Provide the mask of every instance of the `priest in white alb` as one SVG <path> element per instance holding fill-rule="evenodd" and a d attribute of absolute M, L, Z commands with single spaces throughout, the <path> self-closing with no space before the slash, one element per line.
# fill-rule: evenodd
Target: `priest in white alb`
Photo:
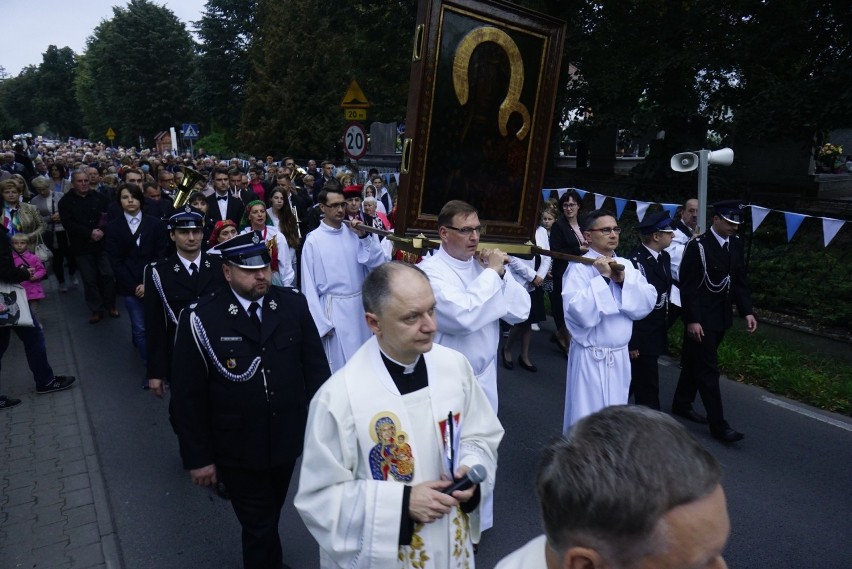
<path fill-rule="evenodd" d="M 378 237 L 358 228 L 359 222 L 353 222 L 348 227 L 343 226 L 345 200 L 341 189 L 323 189 L 318 197 L 324 217 L 318 227 L 307 235 L 301 257 L 301 274 L 302 292 L 306 297 L 325 350 L 332 373 L 341 368 L 370 336 L 370 332 L 364 320 L 361 302 L 361 286 L 368 272 L 386 262 Z"/>
<path fill-rule="evenodd" d="M 493 488 L 497 463 L 497 449 L 504 431 L 462 354 L 432 343 L 436 331 L 435 299 L 426 276 L 414 266 L 393 261 L 373 271 L 364 282 L 363 299 L 367 322 L 375 335 L 318 391 L 310 406 L 296 508 L 319 545 L 321 567 L 453 569 L 474 568 L 473 543 L 478 543 L 480 530 L 479 505 Z M 487 474 L 481 482 L 463 490 L 444 493 L 454 479 L 463 479 L 475 465 Z"/>
<path fill-rule="evenodd" d="M 498 249 L 484 250 L 477 254 L 481 232 L 477 210 L 465 202 L 453 199 L 443 207 L 438 217 L 438 223 L 441 246 L 433 255 L 424 259 L 418 266 L 428 275 L 437 300 L 438 328 L 436 343 L 462 352 L 469 360 L 480 383 L 496 413 L 498 409 L 496 362 L 500 332 L 499 319 L 511 324 L 517 324 L 528 319 L 531 304 L 528 292 L 512 275 L 509 256 Z"/>
<path fill-rule="evenodd" d="M 593 210 L 581 220 L 581 227 L 590 249 L 584 256 L 595 261 L 592 265 L 572 263 L 564 274 L 562 294 L 566 324 L 571 336 L 568 361 L 563 433 L 582 418 L 605 407 L 627 403 L 631 378 L 628 346 L 632 333 L 633 321 L 646 317 L 656 305 L 657 291 L 632 265 L 629 260 L 615 256 L 621 230 L 613 214 L 605 210 Z M 623 270 L 613 269 L 612 263 L 623 265 Z"/>

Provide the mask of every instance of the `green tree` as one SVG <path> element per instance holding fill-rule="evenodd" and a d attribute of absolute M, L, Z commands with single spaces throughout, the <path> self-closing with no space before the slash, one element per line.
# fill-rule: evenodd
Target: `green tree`
<path fill-rule="evenodd" d="M 33 64 L 24 68 L 16 77 L 3 79 L 0 84 L 0 131 L 4 138 L 9 138 L 14 134 L 33 129 L 40 122 L 35 110 L 33 102 L 38 90 L 38 70 Z"/>
<path fill-rule="evenodd" d="M 199 79 L 195 85 L 194 98 L 197 102 L 197 107 L 206 117 L 206 124 L 211 132 L 223 129 L 230 137 L 234 134 L 239 123 L 245 97 L 245 86 L 248 80 L 249 62 L 249 50 L 253 38 L 258 4 L 257 0 L 208 0 L 200 20 L 194 23 L 200 42 L 198 46 L 198 68 Z"/>
<path fill-rule="evenodd" d="M 82 130 L 82 124 L 80 120 L 80 110 L 75 97 L 73 88 L 76 64 L 76 57 L 73 51 L 68 47 L 58 48 L 51 44 L 43 55 L 42 62 L 37 69 L 36 86 L 36 93 L 32 102 L 36 115 L 40 118 L 40 122 L 46 123 L 50 131 L 61 137 L 79 134 Z"/>
<path fill-rule="evenodd" d="M 294 0 L 287 2 L 260 0 L 256 30 L 250 53 L 251 69 L 239 132 L 240 144 L 250 152 L 322 157 L 333 157 L 344 123 L 340 102 L 352 79 L 357 79 L 371 103 L 370 120 L 392 121 L 404 119 L 410 69 L 411 38 L 413 33 L 416 3 L 408 1 L 391 2 L 374 0 L 351 3 L 340 0 Z"/>
<path fill-rule="evenodd" d="M 139 136 L 143 137 L 147 145 L 151 145 L 156 134 L 187 120 L 191 115 L 190 99 L 192 88 L 194 61 L 194 44 L 183 23 L 168 9 L 146 0 L 131 0 L 125 8 L 113 7 L 113 19 L 102 21 L 88 40 L 85 54 L 80 58 L 76 86 L 76 95 L 82 111 L 84 124 L 92 138 L 102 139 L 110 126 L 115 130 L 118 144 L 137 145 Z"/>

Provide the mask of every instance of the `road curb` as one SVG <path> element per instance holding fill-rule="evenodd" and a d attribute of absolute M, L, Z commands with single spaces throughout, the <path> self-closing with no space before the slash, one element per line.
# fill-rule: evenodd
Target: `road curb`
<path fill-rule="evenodd" d="M 92 430 L 84 393 L 84 383 L 79 375 L 80 364 L 72 342 L 68 318 L 65 312 L 65 302 L 58 301 L 58 310 L 62 323 L 62 341 L 65 352 L 73 363 L 74 373 L 78 378 L 78 385 L 73 390 L 75 409 L 95 510 L 100 539 L 100 545 L 106 569 L 124 569 L 118 538 L 116 534 L 102 471 Z"/>

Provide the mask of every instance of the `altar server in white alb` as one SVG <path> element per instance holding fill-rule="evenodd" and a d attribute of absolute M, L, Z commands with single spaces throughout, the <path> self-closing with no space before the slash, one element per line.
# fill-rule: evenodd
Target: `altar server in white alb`
<path fill-rule="evenodd" d="M 318 200 L 324 217 L 318 227 L 307 235 L 301 258 L 301 284 L 323 344 L 332 372 L 341 368 L 370 336 L 370 332 L 364 320 L 361 304 L 361 286 L 368 272 L 386 261 L 378 237 L 359 228 L 360 222 L 356 221 L 347 227 L 343 226 L 346 204 L 342 190 L 334 189 L 324 189 L 319 193 Z"/>
<path fill-rule="evenodd" d="M 567 431 L 578 420 L 607 406 L 627 403 L 631 378 L 628 347 L 633 327 L 633 321 L 642 319 L 653 310 L 657 297 L 656 289 L 632 265 L 629 260 L 615 256 L 621 230 L 613 214 L 605 210 L 594 210 L 581 219 L 581 229 L 589 245 L 589 251 L 583 256 L 595 260 L 592 266 L 573 262 L 564 274 L 562 295 L 566 322 L 571 338 L 568 361 L 563 432 Z M 622 265 L 624 270 L 615 270 L 610 263 Z"/>
<path fill-rule="evenodd" d="M 321 568 L 396 568 L 449 569 L 474 567 L 473 545 L 480 535 L 479 505 L 492 491 L 496 471 L 498 446 L 504 431 L 462 353 L 432 343 L 436 332 L 435 299 L 426 276 L 414 266 L 393 261 L 373 271 L 363 283 L 363 300 L 367 322 L 375 335 L 349 361 L 323 385 L 311 402 L 296 508 L 320 547 Z M 482 482 L 466 489 L 445 493 L 452 480 L 483 469 L 487 474 Z"/>
<path fill-rule="evenodd" d="M 443 207 L 438 217 L 438 223 L 441 246 L 432 256 L 425 259 L 419 265 L 428 276 L 437 299 L 438 328 L 435 343 L 460 351 L 468 358 L 481 385 L 496 413 L 498 409 L 498 398 L 496 368 L 497 351 L 500 334 L 499 319 L 513 325 L 523 322 L 529 317 L 530 297 L 525 287 L 514 278 L 508 264 L 510 257 L 498 249 L 483 250 L 477 254 L 481 231 L 477 210 L 465 201 L 452 200 Z"/>

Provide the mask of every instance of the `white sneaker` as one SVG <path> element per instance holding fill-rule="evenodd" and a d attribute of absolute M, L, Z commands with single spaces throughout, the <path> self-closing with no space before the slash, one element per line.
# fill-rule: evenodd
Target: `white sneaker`
<path fill-rule="evenodd" d="M 531 330 L 536 332 L 540 331 L 540 327 L 537 323 L 533 323 L 532 325 L 531 323 Z"/>

